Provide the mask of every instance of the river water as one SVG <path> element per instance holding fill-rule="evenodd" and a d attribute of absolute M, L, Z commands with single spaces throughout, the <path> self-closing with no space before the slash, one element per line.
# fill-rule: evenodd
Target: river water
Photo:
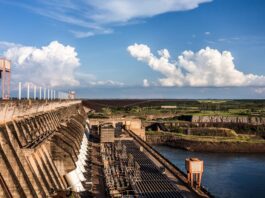
<path fill-rule="evenodd" d="M 154 148 L 182 170 L 185 171 L 185 159 L 191 157 L 198 157 L 204 161 L 204 171 L 202 179 L 203 186 L 212 193 L 215 197 L 230 198 L 265 198 L 265 154 L 240 154 L 216 153 L 212 153 L 192 152 L 169 147 L 165 146 L 154 146 Z"/>

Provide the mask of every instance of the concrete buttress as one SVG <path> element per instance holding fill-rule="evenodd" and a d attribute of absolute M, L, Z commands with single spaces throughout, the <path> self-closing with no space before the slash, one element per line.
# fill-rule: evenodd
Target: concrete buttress
<path fill-rule="evenodd" d="M 80 101 L 56 101 L 52 102 L 40 101 L 33 101 L 31 104 L 26 101 L 10 101 L 0 105 L 0 193 L 0 197 L 7 197 L 11 195 L 13 197 L 47 197 L 56 195 L 56 192 L 68 190 L 69 185 L 65 178 L 66 175 L 77 168 L 76 164 L 78 160 L 82 140 L 85 131 L 86 115 L 84 110 Z"/>

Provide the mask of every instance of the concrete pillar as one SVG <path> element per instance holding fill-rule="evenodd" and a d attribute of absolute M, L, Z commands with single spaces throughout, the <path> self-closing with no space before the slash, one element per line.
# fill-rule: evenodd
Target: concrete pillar
<path fill-rule="evenodd" d="M 51 100 L 53 100 L 53 90 L 51 88 Z"/>
<path fill-rule="evenodd" d="M 19 129 L 17 125 L 17 122 L 15 121 L 13 121 L 12 124 L 16 133 L 21 146 L 25 146 L 27 143 L 26 139 L 22 131 L 20 130 Z"/>
<path fill-rule="evenodd" d="M 27 98 L 29 101 L 30 97 L 30 84 L 28 82 L 27 87 Z"/>
<path fill-rule="evenodd" d="M 44 101 L 46 98 L 46 88 L 44 88 Z"/>
<path fill-rule="evenodd" d="M 37 162 L 39 167 L 40 167 L 43 174 L 45 178 L 47 183 L 48 183 L 49 189 L 49 191 L 52 187 L 53 188 L 55 189 L 56 187 L 47 168 L 47 167 L 43 160 L 39 154 L 40 153 L 34 153 L 34 156 Z"/>
<path fill-rule="evenodd" d="M 49 174 L 50 174 L 51 178 L 51 179 L 53 182 L 55 186 L 53 186 L 57 189 L 59 189 L 61 186 L 56 174 L 55 175 L 55 171 L 54 171 L 52 166 L 51 166 L 50 162 L 46 156 L 44 155 L 42 147 L 38 149 L 39 152 L 38 153 L 46 166 Z"/>
<path fill-rule="evenodd" d="M 49 195 L 49 189 L 48 189 L 43 181 L 42 175 L 41 174 L 38 169 L 38 167 L 35 162 L 34 158 L 30 155 L 28 156 L 27 157 L 28 163 L 30 164 L 31 168 L 34 172 L 34 175 L 35 173 L 37 177 L 44 192 L 45 196 Z"/>
<path fill-rule="evenodd" d="M 37 88 L 35 84 L 34 89 L 34 100 L 36 100 L 36 94 Z"/>
<path fill-rule="evenodd" d="M 67 186 L 64 179 L 63 180 L 62 175 L 60 175 L 56 166 L 54 162 L 51 157 L 51 155 L 47 148 L 51 148 L 49 146 L 45 144 L 43 147 L 43 152 L 47 159 L 50 161 L 51 165 L 53 168 L 57 177 L 59 180 L 60 184 L 62 188 L 66 188 Z"/>
<path fill-rule="evenodd" d="M 43 99 L 42 98 L 42 87 L 39 87 L 39 100 Z"/>
<path fill-rule="evenodd" d="M 21 82 L 19 82 L 18 95 L 18 99 L 21 100 L 21 91 L 22 87 Z"/>

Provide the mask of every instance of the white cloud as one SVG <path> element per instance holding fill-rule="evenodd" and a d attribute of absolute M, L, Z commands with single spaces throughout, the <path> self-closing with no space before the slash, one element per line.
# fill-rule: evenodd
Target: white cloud
<path fill-rule="evenodd" d="M 150 85 L 149 81 L 146 79 L 144 79 L 143 82 L 143 86 L 145 87 L 149 87 Z"/>
<path fill-rule="evenodd" d="M 2 50 L 6 50 L 13 47 L 21 47 L 22 45 L 10 42 L 2 41 L 0 41 L 0 49 Z"/>
<path fill-rule="evenodd" d="M 197 52 L 189 51 L 184 51 L 174 62 L 170 61 L 170 55 L 167 49 L 159 50 L 158 53 L 159 57 L 155 56 L 147 45 L 139 44 L 134 44 L 127 48 L 128 52 L 139 61 L 146 62 L 150 67 L 152 69 L 159 72 L 165 77 L 158 80 L 161 86 L 181 86 L 204 87 L 213 86 L 217 87 L 230 86 L 260 86 L 265 85 L 265 75 L 246 74 L 236 69 L 231 52 L 227 51 L 220 52 L 216 49 L 212 49 L 208 47 Z"/>
<path fill-rule="evenodd" d="M 77 72 L 75 74 L 76 77 L 79 81 L 81 86 L 84 87 L 88 86 L 89 87 L 101 86 L 112 87 L 120 87 L 124 86 L 124 83 L 118 81 L 110 80 L 98 80 L 96 76 L 92 74 Z"/>
<path fill-rule="evenodd" d="M 212 33 L 208 31 L 203 34 L 207 35 L 210 35 Z"/>
<path fill-rule="evenodd" d="M 92 74 L 77 72 L 80 67 L 78 55 L 74 47 L 68 45 L 64 45 L 57 41 L 52 41 L 49 45 L 38 48 L 37 47 L 18 45 L 18 44 L 0 41 L 0 48 L 5 50 L 3 55 L 12 61 L 12 80 L 16 85 L 18 81 L 25 82 L 30 82 L 31 84 L 35 84 L 39 86 L 52 87 L 64 87 L 87 86 L 122 86 L 123 83 L 111 80 L 99 80 Z"/>
<path fill-rule="evenodd" d="M 198 7 L 202 3 L 209 2 L 212 0 L 166 0 L 168 1 L 162 0 L 151 1 L 133 0 L 86 0 L 87 4 L 95 8 L 98 11 L 90 17 L 95 21 L 102 23 L 117 22 L 126 22 L 131 20 L 137 18 L 151 17 L 162 13 L 179 11 L 190 10 Z"/>
<path fill-rule="evenodd" d="M 105 34 L 103 33 L 110 30 L 107 27 L 119 24 L 123 24 L 130 23 L 135 20 L 150 17 L 169 12 L 183 11 L 197 8 L 202 3 L 210 2 L 213 0 L 152 0 L 111 0 L 69 0 L 62 2 L 59 0 L 53 0 L 37 1 L 37 3 L 33 5 L 29 5 L 25 3 L 12 0 L 3 0 L 4 2 L 20 6 L 30 10 L 38 14 L 61 22 L 70 24 L 86 30 L 84 31 L 77 31 L 73 34 L 80 38 L 91 36 L 91 31 L 95 34 Z"/>
<path fill-rule="evenodd" d="M 85 38 L 90 37 L 95 35 L 95 33 L 90 31 L 86 32 L 76 31 L 71 31 L 69 32 L 73 33 L 73 35 L 77 38 Z"/>
<path fill-rule="evenodd" d="M 107 86 L 116 87 L 120 87 L 124 86 L 124 83 L 118 81 L 108 80 L 99 80 L 97 81 L 92 81 L 88 84 L 91 86 Z"/>
<path fill-rule="evenodd" d="M 15 80 L 20 81 L 30 80 L 30 82 L 45 86 L 55 87 L 58 86 L 74 86 L 79 85 L 79 81 L 75 78 L 74 73 L 79 66 L 80 65 L 75 48 L 68 45 L 64 45 L 56 41 L 52 41 L 49 45 L 38 48 L 30 46 L 18 46 L 12 47 L 8 49 L 4 52 L 4 56 L 5 56 L 12 61 L 13 69 L 13 74 L 12 76 Z"/>
<path fill-rule="evenodd" d="M 85 32 L 79 31 L 73 31 L 75 30 L 69 31 L 77 38 L 85 38 L 93 36 L 97 34 L 98 35 L 110 34 L 114 32 L 113 31 L 112 29 L 102 29 L 104 30 L 96 31 L 89 31 Z"/>

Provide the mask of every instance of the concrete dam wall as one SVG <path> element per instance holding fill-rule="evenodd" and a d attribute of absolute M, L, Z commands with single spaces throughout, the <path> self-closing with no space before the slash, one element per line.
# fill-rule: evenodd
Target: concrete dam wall
<path fill-rule="evenodd" d="M 66 190 L 71 182 L 68 175 L 78 168 L 78 162 L 80 157 L 81 147 L 84 143 L 86 122 L 86 114 L 81 104 L 81 101 L 67 101 L 61 102 L 38 102 L 30 104 L 29 102 L 10 102 L 0 103 L 0 197 L 47 197 L 52 195 L 56 192 Z"/>
<path fill-rule="evenodd" d="M 244 116 L 243 116 L 192 116 L 191 121 L 197 123 L 237 123 L 248 124 L 257 125 L 261 125 L 265 124 L 265 118 L 263 117 Z"/>

